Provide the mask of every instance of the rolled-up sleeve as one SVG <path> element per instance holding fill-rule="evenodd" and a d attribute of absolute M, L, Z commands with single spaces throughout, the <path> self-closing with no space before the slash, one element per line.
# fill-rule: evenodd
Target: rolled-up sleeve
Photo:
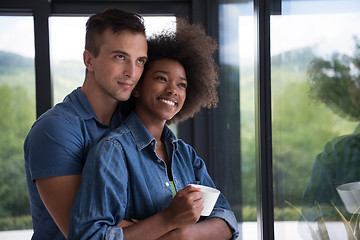
<path fill-rule="evenodd" d="M 121 227 L 117 226 L 113 227 L 109 227 L 106 232 L 105 239 L 106 240 L 114 240 L 114 239 L 118 240 L 122 240 L 123 238 L 123 232 Z"/>
<path fill-rule="evenodd" d="M 238 224 L 235 216 L 233 212 L 230 210 L 222 208 L 214 208 L 210 216 L 206 217 L 206 219 L 212 218 L 215 217 L 223 219 L 229 226 L 230 227 L 232 232 L 232 236 L 231 240 L 235 240 L 238 238 L 239 234 Z"/>
<path fill-rule="evenodd" d="M 123 239 L 123 232 L 121 228 L 116 225 L 124 219 L 127 197 L 128 174 L 127 172 L 126 163 L 121 145 L 116 141 L 112 141 L 107 140 L 101 142 L 89 152 L 82 175 L 82 181 L 71 212 L 68 236 L 68 240 L 97 239 Z"/>

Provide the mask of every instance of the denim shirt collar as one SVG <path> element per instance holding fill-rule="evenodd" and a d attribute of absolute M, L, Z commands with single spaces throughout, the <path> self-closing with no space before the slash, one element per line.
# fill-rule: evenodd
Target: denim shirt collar
<path fill-rule="evenodd" d="M 139 151 L 146 147 L 150 145 L 155 151 L 155 146 L 156 142 L 155 138 L 150 134 L 139 117 L 137 115 L 134 111 L 127 117 L 126 122 L 126 124 L 128 127 L 134 138 L 134 140 L 136 144 L 136 146 Z M 161 138 L 165 143 L 167 147 L 172 144 L 173 146 L 173 151 L 176 151 L 178 148 L 178 140 L 173 132 L 165 125 L 162 134 Z"/>
<path fill-rule="evenodd" d="M 103 125 L 98 119 L 90 103 L 85 95 L 81 90 L 81 87 L 76 88 L 72 93 L 65 97 L 64 101 L 65 103 L 70 102 L 72 102 L 75 107 L 76 105 L 76 110 L 78 114 L 82 119 L 87 120 L 95 119 L 99 124 Z M 121 116 L 120 111 L 118 106 L 115 111 L 112 117 L 111 124 L 110 128 L 116 128 L 121 120 Z"/>
<path fill-rule="evenodd" d="M 87 120 L 92 119 L 92 118 L 96 119 L 96 116 L 94 112 L 90 103 L 83 92 L 81 91 L 81 87 L 76 88 L 71 94 L 67 95 L 64 99 L 64 103 L 72 102 L 72 103 L 76 108 L 76 110 L 78 114 L 82 119 Z"/>

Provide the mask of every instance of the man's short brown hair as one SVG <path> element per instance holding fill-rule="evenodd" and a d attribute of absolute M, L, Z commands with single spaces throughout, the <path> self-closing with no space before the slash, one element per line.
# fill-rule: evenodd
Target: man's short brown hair
<path fill-rule="evenodd" d="M 86 28 L 85 49 L 90 51 L 96 57 L 98 56 L 102 42 L 101 41 L 101 36 L 106 29 L 110 28 L 114 34 L 118 34 L 125 30 L 129 30 L 135 33 L 142 33 L 145 37 L 145 30 L 144 21 L 142 17 L 137 13 L 129 12 L 114 8 L 106 9 L 99 13 L 91 16 L 88 20 L 86 24 Z"/>

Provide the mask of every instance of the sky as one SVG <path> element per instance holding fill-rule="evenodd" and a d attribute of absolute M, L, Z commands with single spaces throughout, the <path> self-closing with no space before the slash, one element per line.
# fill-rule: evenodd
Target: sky
<path fill-rule="evenodd" d="M 275 55 L 289 50 L 312 45 L 319 54 L 329 54 L 335 51 L 350 54 L 354 47 L 353 36 L 360 36 L 360 28 L 354 26 L 360 26 L 360 0 L 319 0 L 315 1 L 283 1 L 283 15 L 271 15 L 271 54 Z M 243 59 L 254 54 L 254 20 L 252 2 L 245 4 L 224 4 L 220 9 L 220 33 L 220 44 L 221 56 L 228 62 L 236 62 L 240 54 Z M 82 60 L 82 54 L 84 47 L 85 25 L 87 17 L 49 17 L 50 35 L 50 44 L 51 58 L 56 61 L 63 60 Z M 32 17 L 16 17 L 0 16 L 0 50 L 14 52 L 27 57 L 34 57 L 34 41 Z M 145 23 L 147 30 L 147 35 L 153 34 L 158 29 L 166 28 L 169 23 L 174 27 L 174 17 L 145 17 Z M 237 24 L 228 24 L 236 20 Z M 236 16 L 231 20 L 229 16 Z"/>
<path fill-rule="evenodd" d="M 271 15 L 270 20 L 270 28 L 271 55 L 274 56 L 290 50 L 308 46 L 312 46 L 314 51 L 319 55 L 324 56 L 328 56 L 335 52 L 346 54 L 352 54 L 354 47 L 354 36 L 360 37 L 360 18 L 360 0 L 298 0 L 294 1 L 288 0 L 282 2 L 282 15 Z M 244 63 L 253 64 L 255 45 L 255 34 L 254 13 L 252 1 L 240 4 L 223 4 L 220 8 L 219 14 L 220 18 L 220 57 L 222 63 L 233 64 L 241 59 Z"/>
<path fill-rule="evenodd" d="M 88 18 L 86 17 L 49 17 L 50 44 L 51 58 L 58 60 L 78 60 L 82 61 L 82 54 L 84 49 L 85 37 L 85 24 Z M 34 30 L 32 17 L 18 17 L 0 16 L 0 27 L 1 31 L 0 38 L 0 50 L 12 52 L 28 57 L 33 58 L 34 56 Z M 159 29 L 169 28 L 170 25 L 172 29 L 175 27 L 174 17 L 145 17 L 146 34 L 149 36 L 159 31 Z"/>

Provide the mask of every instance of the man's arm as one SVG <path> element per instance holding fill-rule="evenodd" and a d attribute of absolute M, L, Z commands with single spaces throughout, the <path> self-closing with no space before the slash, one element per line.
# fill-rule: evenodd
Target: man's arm
<path fill-rule="evenodd" d="M 81 175 L 68 175 L 66 176 L 62 176 L 42 178 L 37 179 L 36 183 L 39 193 L 44 204 L 50 214 L 60 230 L 67 239 L 68 231 L 69 219 L 73 203 L 80 185 L 81 179 Z M 124 220 L 118 224 L 120 225 L 118 226 L 125 227 L 132 225 L 134 223 Z"/>
<path fill-rule="evenodd" d="M 36 179 L 36 183 L 39 193 L 44 204 L 48 211 L 59 228 L 65 237 L 67 237 L 69 221 L 70 214 L 73 202 L 81 182 L 81 175 L 68 175 L 66 176 L 49 177 Z"/>

